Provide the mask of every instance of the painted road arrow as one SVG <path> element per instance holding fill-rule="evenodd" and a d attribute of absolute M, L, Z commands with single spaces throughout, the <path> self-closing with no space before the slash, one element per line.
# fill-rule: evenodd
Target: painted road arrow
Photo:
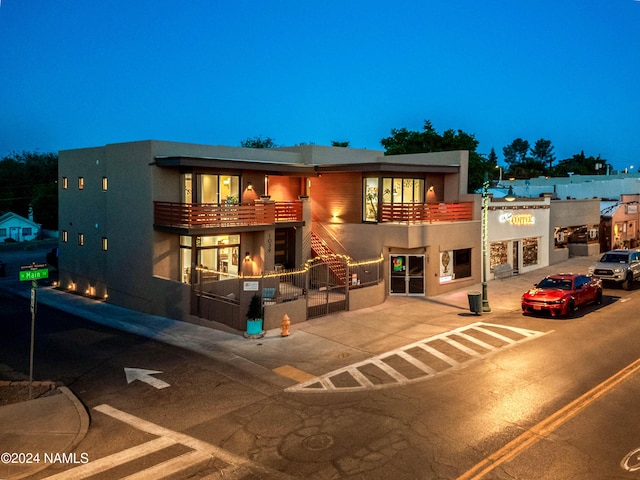
<path fill-rule="evenodd" d="M 124 368 L 124 369 L 127 381 L 128 385 L 129 384 L 136 380 L 146 383 L 152 386 L 157 389 L 162 389 L 170 386 L 171 385 L 161 380 L 151 376 L 151 375 L 155 374 L 164 373 L 160 371 L 149 370 L 134 368 Z"/>

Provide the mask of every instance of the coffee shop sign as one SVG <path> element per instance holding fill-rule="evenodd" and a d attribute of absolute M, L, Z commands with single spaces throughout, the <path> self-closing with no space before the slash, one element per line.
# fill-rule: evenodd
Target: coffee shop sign
<path fill-rule="evenodd" d="M 508 223 L 512 225 L 524 226 L 527 225 L 535 225 L 535 217 L 531 214 L 514 214 L 510 212 L 500 213 L 499 220 L 500 223 Z"/>

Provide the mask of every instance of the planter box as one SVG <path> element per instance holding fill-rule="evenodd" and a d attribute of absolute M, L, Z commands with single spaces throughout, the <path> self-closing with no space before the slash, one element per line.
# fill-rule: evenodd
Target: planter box
<path fill-rule="evenodd" d="M 263 319 L 249 319 L 251 320 L 247 320 L 247 324 L 246 331 L 247 335 L 258 335 L 262 333 L 263 331 Z"/>

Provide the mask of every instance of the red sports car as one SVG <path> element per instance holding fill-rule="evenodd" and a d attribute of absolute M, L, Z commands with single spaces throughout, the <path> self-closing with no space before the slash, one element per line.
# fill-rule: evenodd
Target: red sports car
<path fill-rule="evenodd" d="M 602 300 L 602 283 L 600 279 L 582 274 L 560 274 L 547 276 L 522 296 L 522 313 L 547 313 L 553 316 L 563 315 L 570 316 L 574 314 L 578 307 L 590 303 L 600 304 Z"/>

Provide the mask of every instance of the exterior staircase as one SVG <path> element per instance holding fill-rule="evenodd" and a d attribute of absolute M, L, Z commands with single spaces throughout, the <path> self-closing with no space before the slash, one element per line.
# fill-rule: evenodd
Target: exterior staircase
<path fill-rule="evenodd" d="M 311 234 L 311 251 L 313 257 L 321 257 L 323 262 L 327 264 L 338 285 L 346 285 L 347 279 L 346 261 L 350 257 L 336 254 L 320 236 L 316 232 L 312 231 Z"/>

